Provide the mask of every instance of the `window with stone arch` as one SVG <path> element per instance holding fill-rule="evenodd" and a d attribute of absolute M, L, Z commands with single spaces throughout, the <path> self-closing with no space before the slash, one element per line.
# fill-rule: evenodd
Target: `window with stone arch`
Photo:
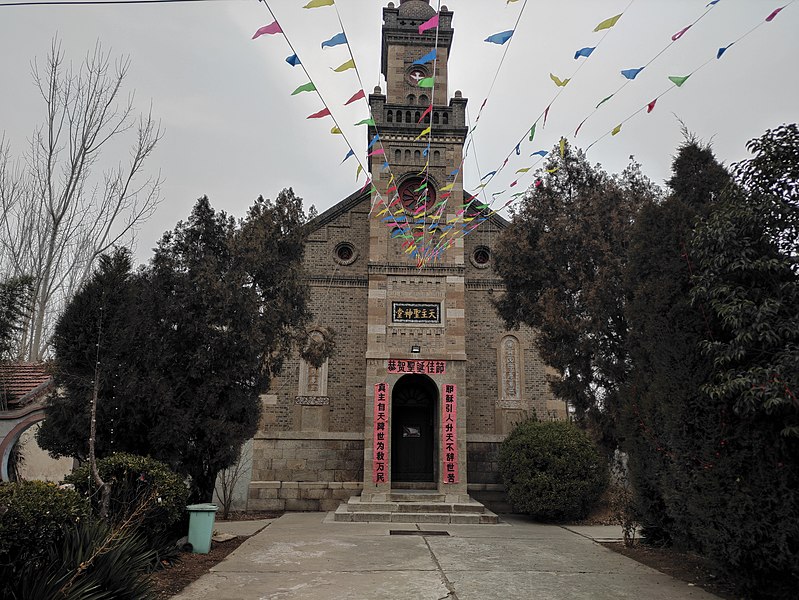
<path fill-rule="evenodd" d="M 423 94 L 419 96 L 419 104 L 425 107 L 429 105 L 429 98 L 425 95 Z"/>
<path fill-rule="evenodd" d="M 299 396 L 306 397 L 327 397 L 328 359 L 325 359 L 323 363 L 318 367 L 305 360 L 300 357 L 299 388 Z M 321 329 L 313 329 L 308 334 L 308 345 L 325 344 L 325 332 Z"/>
<path fill-rule="evenodd" d="M 499 395 L 498 402 L 502 408 L 521 408 L 523 384 L 523 376 L 522 349 L 518 337 L 509 334 L 502 337 L 498 346 L 498 357 Z"/>
<path fill-rule="evenodd" d="M 410 105 L 415 105 L 416 101 L 416 99 L 415 95 L 411 94 L 407 96 L 407 104 Z"/>

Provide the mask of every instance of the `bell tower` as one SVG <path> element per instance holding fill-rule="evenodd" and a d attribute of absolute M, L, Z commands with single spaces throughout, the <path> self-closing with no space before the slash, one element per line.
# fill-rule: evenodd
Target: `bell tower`
<path fill-rule="evenodd" d="M 466 429 L 468 394 L 466 387 L 466 325 L 464 243 L 446 223 L 455 220 L 463 202 L 463 149 L 467 134 L 466 101 L 458 90 L 449 97 L 448 64 L 453 38 L 452 13 L 442 6 L 437 25 L 419 34 L 419 27 L 437 15 L 428 0 L 402 0 L 397 7 L 392 1 L 383 10 L 381 68 L 386 84 L 385 94 L 379 87 L 368 97 L 375 124 L 368 129 L 368 140 L 378 135 L 386 156 L 373 155 L 368 166 L 374 187 L 369 231 L 367 364 L 366 377 L 363 498 L 383 501 L 399 487 L 430 488 L 454 502 L 467 500 Z M 457 240 L 434 260 L 419 262 L 419 252 L 433 247 L 441 236 Z"/>

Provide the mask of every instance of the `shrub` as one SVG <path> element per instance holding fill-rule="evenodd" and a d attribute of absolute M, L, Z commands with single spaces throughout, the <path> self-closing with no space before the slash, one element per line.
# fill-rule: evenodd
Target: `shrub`
<path fill-rule="evenodd" d="M 47 544 L 61 540 L 64 528 L 86 520 L 90 512 L 88 503 L 74 490 L 60 489 L 56 484 L 39 481 L 0 484 L 0 563 L 10 568 L 14 569 L 26 562 L 36 563 L 46 552 Z"/>
<path fill-rule="evenodd" d="M 119 524 L 135 515 L 141 520 L 141 524 L 148 537 L 153 538 L 161 535 L 179 521 L 185 510 L 188 490 L 181 476 L 171 471 L 167 465 L 151 458 L 122 453 L 118 453 L 96 461 L 98 470 L 103 481 L 112 483 L 111 489 L 109 518 L 112 524 Z M 85 464 L 64 479 L 68 482 L 72 483 L 81 494 L 90 498 L 95 513 L 99 512 L 100 494 L 91 476 L 89 465 Z"/>
<path fill-rule="evenodd" d="M 48 545 L 46 562 L 42 568 L 26 567 L 19 578 L 11 584 L 11 592 L 16 599 L 27 600 L 56 598 L 67 600 L 148 600 L 154 597 L 148 574 L 154 561 L 154 551 L 150 549 L 146 538 L 134 532 L 116 532 L 106 523 L 88 520 L 80 522 L 65 532 L 60 543 Z"/>
<path fill-rule="evenodd" d="M 568 422 L 538 422 L 530 420 L 522 423 L 511 433 L 501 445 L 499 457 L 500 471 L 511 502 L 515 509 L 539 519 L 550 521 L 578 519 L 586 516 L 599 498 L 608 482 L 607 462 L 584 433 Z"/>

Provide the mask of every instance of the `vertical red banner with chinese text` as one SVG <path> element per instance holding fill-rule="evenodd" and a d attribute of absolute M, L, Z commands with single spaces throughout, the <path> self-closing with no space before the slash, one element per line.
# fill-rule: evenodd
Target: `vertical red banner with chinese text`
<path fill-rule="evenodd" d="M 380 383 L 375 385 L 374 398 L 374 410 L 373 451 L 373 482 L 376 484 L 387 483 L 388 479 L 387 475 L 388 463 L 388 446 L 389 442 L 388 433 L 388 408 L 387 395 L 388 387 L 386 383 Z"/>
<path fill-rule="evenodd" d="M 442 428 L 443 470 L 443 482 L 446 484 L 455 484 L 459 483 L 458 466 L 457 423 L 457 386 L 453 384 L 445 384 L 442 406 Z"/>

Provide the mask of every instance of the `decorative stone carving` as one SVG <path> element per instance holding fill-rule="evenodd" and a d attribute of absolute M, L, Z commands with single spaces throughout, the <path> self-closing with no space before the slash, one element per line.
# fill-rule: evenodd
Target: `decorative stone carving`
<path fill-rule="evenodd" d="M 297 396 L 295 399 L 295 404 L 302 406 L 326 406 L 330 404 L 330 398 L 327 396 Z"/>
<path fill-rule="evenodd" d="M 502 339 L 498 349 L 499 383 L 500 393 L 496 403 L 497 407 L 507 409 L 516 409 L 521 408 L 522 387 L 521 382 L 521 375 L 522 371 L 520 357 L 520 346 L 517 337 L 508 335 Z"/>

